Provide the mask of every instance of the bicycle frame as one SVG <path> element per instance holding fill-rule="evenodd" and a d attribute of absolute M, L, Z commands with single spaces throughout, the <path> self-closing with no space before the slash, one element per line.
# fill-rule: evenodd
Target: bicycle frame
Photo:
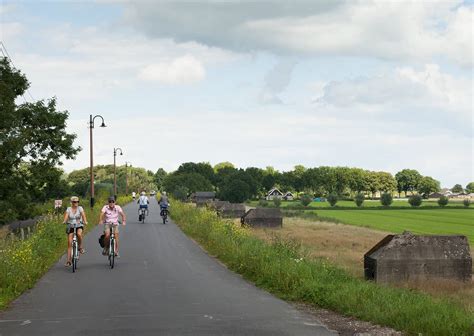
<path fill-rule="evenodd" d="M 73 236 L 71 249 L 72 249 L 71 253 L 72 265 L 72 270 L 73 274 L 75 272 L 77 268 L 77 264 L 79 259 L 79 252 L 77 234 L 77 224 L 74 224 L 73 227 Z"/>
<path fill-rule="evenodd" d="M 114 268 L 115 250 L 115 230 L 114 225 L 111 224 L 110 227 L 111 227 L 110 231 L 109 246 L 109 254 L 108 256 L 109 264 L 112 269 Z"/>

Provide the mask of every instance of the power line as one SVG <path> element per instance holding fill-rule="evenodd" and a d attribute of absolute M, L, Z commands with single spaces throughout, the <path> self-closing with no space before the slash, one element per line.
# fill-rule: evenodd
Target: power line
<path fill-rule="evenodd" d="M 11 57 L 10 56 L 3 42 L 4 41 L 0 41 L 0 51 L 1 51 L 4 58 L 8 58 L 9 59 L 12 66 L 16 68 Z M 35 100 L 28 89 L 26 89 L 26 91 L 33 102 Z M 24 95 L 22 95 L 23 98 L 26 104 L 28 102 Z"/>

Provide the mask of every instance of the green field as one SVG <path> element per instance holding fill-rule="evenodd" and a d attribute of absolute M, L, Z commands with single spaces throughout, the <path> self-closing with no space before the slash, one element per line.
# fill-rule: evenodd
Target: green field
<path fill-rule="evenodd" d="M 431 209 L 422 211 L 410 210 L 360 210 L 356 211 L 352 210 L 318 210 L 314 212 L 320 217 L 334 218 L 344 223 L 372 228 L 395 233 L 400 233 L 406 230 L 416 233 L 423 234 L 461 234 L 467 236 L 471 245 L 474 245 L 474 209 Z"/>
<path fill-rule="evenodd" d="M 363 203 L 362 208 L 369 208 L 380 207 L 382 206 L 379 200 L 367 200 Z M 283 208 L 301 207 L 300 201 L 282 201 L 280 207 Z M 411 206 L 407 200 L 394 200 L 390 207 L 402 207 L 411 208 Z M 338 201 L 335 207 L 344 207 L 357 208 L 357 207 L 354 201 Z M 308 205 L 308 208 L 323 208 L 327 207 L 330 208 L 330 204 L 327 202 L 313 202 Z M 424 200 L 420 208 L 427 207 L 439 207 L 439 206 L 436 200 Z M 451 200 L 446 207 L 463 207 L 463 203 L 462 200 L 457 200 L 455 201 Z M 258 201 L 251 201 L 246 203 L 250 206 L 259 206 Z M 273 201 L 267 201 L 269 207 L 273 206 Z"/>

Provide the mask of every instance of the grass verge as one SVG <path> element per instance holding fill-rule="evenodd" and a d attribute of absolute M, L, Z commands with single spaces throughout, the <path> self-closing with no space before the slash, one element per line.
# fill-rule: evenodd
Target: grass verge
<path fill-rule="evenodd" d="M 276 237 L 271 243 L 267 243 L 251 235 L 249 231 L 235 225 L 230 221 L 221 220 L 213 212 L 194 208 L 187 204 L 173 202 L 172 217 L 183 230 L 206 248 L 208 252 L 217 257 L 230 268 L 256 284 L 286 300 L 301 301 L 361 319 L 401 330 L 411 335 L 425 334 L 430 335 L 472 335 L 473 317 L 463 308 L 453 305 L 450 301 L 432 298 L 428 295 L 407 290 L 382 286 L 353 277 L 343 270 L 325 261 L 309 259 L 302 252 L 300 245 L 294 241 Z"/>
<path fill-rule="evenodd" d="M 37 224 L 34 233 L 27 239 L 22 241 L 18 240 L 5 242 L 0 253 L 0 310 L 6 308 L 9 303 L 20 295 L 25 291 L 33 287 L 37 280 L 64 254 L 67 247 L 67 237 L 65 233 L 65 225 L 62 225 L 62 214 L 59 219 L 55 216 L 48 215 L 44 220 Z M 92 210 L 88 207 L 84 206 L 89 224 L 86 228 L 86 233 L 98 223 L 99 213 L 101 209 L 100 203 Z M 124 204 L 130 201 L 132 197 L 119 197 L 116 203 Z"/>

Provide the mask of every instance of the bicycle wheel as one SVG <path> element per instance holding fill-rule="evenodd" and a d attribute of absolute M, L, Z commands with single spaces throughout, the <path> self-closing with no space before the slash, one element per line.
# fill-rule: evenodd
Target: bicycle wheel
<path fill-rule="evenodd" d="M 75 242 L 73 242 L 72 249 L 72 271 L 74 274 L 77 268 L 77 243 Z"/>
<path fill-rule="evenodd" d="M 143 211 L 142 214 L 142 222 L 144 225 L 145 221 L 145 211 Z"/>
<path fill-rule="evenodd" d="M 115 239 L 114 239 L 112 240 L 111 241 L 111 245 L 109 251 L 109 264 L 112 270 L 114 268 L 115 250 Z"/>
<path fill-rule="evenodd" d="M 166 224 L 167 217 L 167 213 L 165 212 L 164 212 L 162 217 L 163 221 L 163 224 Z"/>

